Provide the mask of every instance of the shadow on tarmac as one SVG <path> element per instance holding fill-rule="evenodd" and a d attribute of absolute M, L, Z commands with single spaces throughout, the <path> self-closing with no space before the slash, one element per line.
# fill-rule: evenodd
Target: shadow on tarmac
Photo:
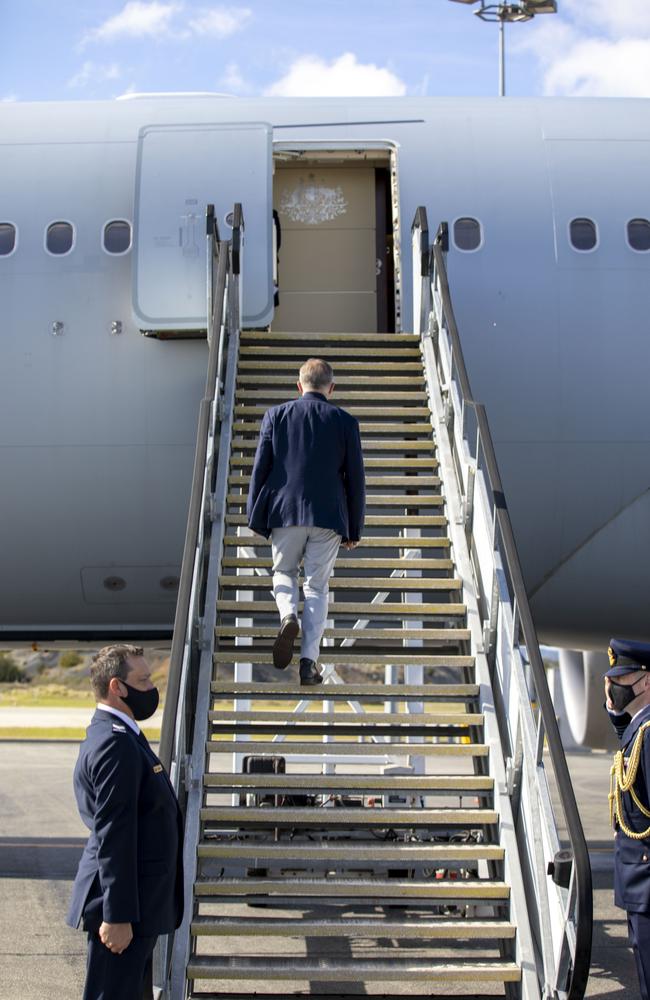
<path fill-rule="evenodd" d="M 55 837 L 51 838 L 17 837 L 0 837 L 0 878 L 21 878 L 55 880 L 74 880 L 78 864 L 85 842 L 84 838 Z"/>

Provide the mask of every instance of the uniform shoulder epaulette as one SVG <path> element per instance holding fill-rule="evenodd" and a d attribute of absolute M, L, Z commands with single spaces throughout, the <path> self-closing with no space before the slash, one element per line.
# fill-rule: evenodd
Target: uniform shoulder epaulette
<path fill-rule="evenodd" d="M 623 748 L 623 752 L 626 752 L 631 745 L 633 754 L 635 750 L 638 752 L 640 751 L 646 735 L 650 730 L 650 719 L 640 725 L 634 734 L 628 742 Z"/>

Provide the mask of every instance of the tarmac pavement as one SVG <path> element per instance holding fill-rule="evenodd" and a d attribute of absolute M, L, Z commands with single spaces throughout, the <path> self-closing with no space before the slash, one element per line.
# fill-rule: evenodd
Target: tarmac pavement
<path fill-rule="evenodd" d="M 56 729 L 64 728 L 77 729 L 87 728 L 95 710 L 95 705 L 82 708 L 52 707 L 0 706 L 0 728 L 33 728 Z M 159 710 L 147 723 L 146 729 L 159 728 L 162 722 L 163 713 Z"/>
<path fill-rule="evenodd" d="M 78 751 L 76 742 L 0 742 L 0 1000 L 79 1000 L 83 987 L 85 960 L 85 935 L 66 927 L 64 922 L 71 885 L 86 833 L 75 806 L 71 778 Z M 569 763 L 591 853 L 594 876 L 594 938 L 591 973 L 587 996 L 631 1000 L 639 995 L 633 958 L 628 947 L 625 914 L 613 906 L 612 841 L 608 818 L 609 755 L 596 753 L 569 754 Z"/>

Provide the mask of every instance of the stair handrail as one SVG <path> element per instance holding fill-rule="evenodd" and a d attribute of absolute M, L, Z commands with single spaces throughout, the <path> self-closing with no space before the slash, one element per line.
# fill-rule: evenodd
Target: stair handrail
<path fill-rule="evenodd" d="M 190 628 L 191 610 L 200 576 L 200 562 L 197 557 L 202 539 L 201 524 L 204 513 L 204 482 L 212 407 L 222 389 L 217 378 L 226 338 L 214 335 L 217 319 L 223 315 L 227 289 L 229 247 L 227 242 L 221 242 L 213 205 L 208 205 L 206 213 L 207 265 L 207 328 L 208 358 L 204 396 L 200 403 L 191 489 L 175 615 L 159 750 L 159 757 L 171 776 L 177 791 L 181 791 L 182 782 L 176 772 L 183 766 L 179 743 L 181 733 L 177 732 L 180 706 L 185 703 L 185 692 L 181 690 L 182 684 L 188 682 L 191 672 L 188 661 L 194 637 Z M 186 728 L 186 754 L 191 746 L 191 717 Z M 224 327 L 220 321 L 220 335 Z"/>
<path fill-rule="evenodd" d="M 592 879 L 588 851 L 531 612 L 485 407 L 474 400 L 453 308 L 445 261 L 449 246 L 449 226 L 441 223 L 430 246 L 426 208 L 419 206 L 412 225 L 414 282 L 414 326 L 422 338 L 431 337 L 439 370 L 448 383 L 443 386 L 447 407 L 446 419 L 452 443 L 455 432 L 463 439 L 465 456 L 452 444 L 456 476 L 464 507 L 465 529 L 484 611 L 484 639 L 497 689 L 500 683 L 496 663 L 496 617 L 498 601 L 506 595 L 511 606 L 511 642 L 519 648 L 525 669 L 522 673 L 529 702 L 526 711 L 534 724 L 535 776 L 543 812 L 556 822 L 543 768 L 543 752 L 546 744 L 569 843 L 569 851 L 557 851 L 548 868 L 564 904 L 565 922 L 555 955 L 545 954 L 549 949 L 539 925 L 537 945 L 542 953 L 545 996 L 560 1000 L 583 1000 L 590 969 L 593 917 Z M 500 700 L 495 697 L 505 755 L 510 757 L 511 795 L 515 817 L 522 810 L 524 772 L 533 763 L 524 759 L 521 734 L 510 733 L 507 701 L 510 691 Z M 490 586 L 485 586 L 483 561 L 471 543 L 478 475 L 482 475 L 492 520 L 492 548 L 496 557 Z M 446 342 L 446 366 L 440 363 L 441 341 Z M 526 837 L 525 823 L 521 821 L 519 835 Z"/>
<path fill-rule="evenodd" d="M 207 325 L 208 355 L 204 395 L 200 404 L 190 498 L 169 666 L 167 690 L 162 720 L 159 756 L 169 774 L 184 814 L 188 794 L 193 786 L 192 759 L 198 683 L 202 652 L 210 642 L 205 622 L 208 555 L 215 517 L 214 494 L 221 425 L 225 418 L 224 397 L 227 347 L 232 333 L 239 328 L 241 297 L 240 277 L 244 222 L 241 203 L 234 203 L 231 240 L 221 241 L 213 204 L 206 209 Z M 169 979 L 175 934 L 159 939 L 154 959 L 154 984 L 158 997 L 169 997 Z"/>

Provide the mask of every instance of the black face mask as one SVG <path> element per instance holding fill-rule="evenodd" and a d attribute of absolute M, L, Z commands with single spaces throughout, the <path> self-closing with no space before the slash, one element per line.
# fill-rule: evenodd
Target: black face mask
<path fill-rule="evenodd" d="M 638 681 L 631 685 L 624 685 L 614 681 L 610 680 L 609 698 L 613 705 L 615 712 L 622 713 L 626 708 L 637 696 L 634 692 L 634 688 Z"/>
<path fill-rule="evenodd" d="M 159 701 L 159 690 L 155 687 L 145 691 L 134 688 L 123 681 L 122 682 L 129 692 L 126 697 L 122 697 L 122 701 L 127 705 L 133 714 L 135 720 L 140 721 L 150 718 L 155 712 L 158 707 Z"/>

